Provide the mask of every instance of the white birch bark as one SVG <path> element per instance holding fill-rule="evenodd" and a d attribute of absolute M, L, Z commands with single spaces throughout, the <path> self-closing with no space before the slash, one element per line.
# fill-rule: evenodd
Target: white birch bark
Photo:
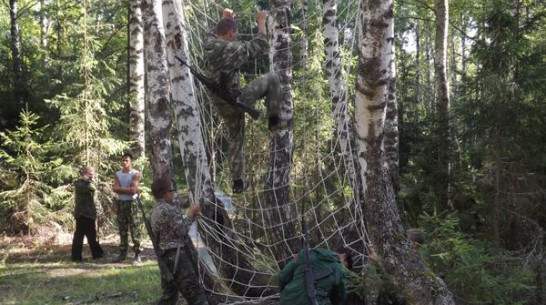
<path fill-rule="evenodd" d="M 131 142 L 131 150 L 134 158 L 139 158 L 145 156 L 145 93 L 144 62 L 144 55 L 143 51 L 144 47 L 142 21 L 141 0 L 131 0 L 129 3 L 129 27 L 128 42 L 129 46 L 128 50 L 129 64 L 129 73 L 128 75 L 130 107 L 129 138 Z"/>
<path fill-rule="evenodd" d="M 452 295 L 442 281 L 423 265 L 422 258 L 407 239 L 399 238 L 405 235 L 397 208 L 391 180 L 390 182 L 384 147 L 388 104 L 395 101 L 395 82 L 396 76 L 394 66 L 395 55 L 394 50 L 394 21 L 393 0 L 379 1 L 374 0 L 363 0 L 361 7 L 362 21 L 362 31 L 359 38 L 359 63 L 356 88 L 355 106 L 356 132 L 363 193 L 366 201 L 362 206 L 370 240 L 380 258 L 380 264 L 386 273 L 404 294 L 410 304 L 431 304 L 440 305 L 455 304 Z"/>
<path fill-rule="evenodd" d="M 48 45 L 47 34 L 48 36 L 49 28 L 49 20 L 46 8 L 49 1 L 41 0 L 39 1 L 40 5 L 39 13 L 40 31 L 40 46 L 45 49 Z"/>
<path fill-rule="evenodd" d="M 337 26 L 337 10 L 338 0 L 323 0 L 323 8 L 324 42 L 326 57 L 325 66 L 330 92 L 332 103 L 333 114 L 335 122 L 337 140 L 340 145 L 341 156 L 345 164 L 347 177 L 353 183 L 352 187 L 356 189 L 354 181 L 356 171 L 353 160 L 353 156 L 351 146 L 352 131 L 350 127 L 350 120 L 347 103 L 346 96 L 347 91 L 343 80 L 342 73 L 341 60 L 338 37 L 339 37 L 339 30 Z"/>
<path fill-rule="evenodd" d="M 292 125 L 289 128 L 272 135 L 268 171 L 266 177 L 266 203 L 273 208 L 266 213 L 266 218 L 269 223 L 267 227 L 274 228 L 267 234 L 271 239 L 271 243 L 277 245 L 273 250 L 276 258 L 281 266 L 288 262 L 293 253 L 297 251 L 296 240 L 290 238 L 296 235 L 293 223 L 287 221 L 294 218 L 293 213 L 288 205 L 289 201 L 292 161 L 294 142 Z M 292 43 L 290 35 L 290 0 L 274 0 L 271 2 L 270 19 L 271 47 L 270 51 L 271 69 L 279 74 L 283 100 L 280 115 L 282 119 L 293 119 L 292 83 L 293 78 L 292 71 L 293 62 L 291 48 Z"/>
<path fill-rule="evenodd" d="M 172 166 L 172 159 L 171 142 L 169 130 L 171 123 L 171 113 L 169 71 L 168 72 L 166 47 L 161 6 L 160 0 L 142 0 L 142 8 L 144 28 L 144 50 L 146 74 L 148 119 L 150 128 L 148 137 L 151 149 L 150 156 L 154 180 L 161 178 L 170 179 L 173 177 Z"/>
<path fill-rule="evenodd" d="M 185 21 L 182 6 L 179 1 L 163 0 L 162 3 L 170 77 L 172 97 L 181 155 L 184 166 L 184 173 L 190 193 L 190 202 L 197 203 L 207 199 L 211 203 L 214 197 L 213 189 L 203 137 L 201 130 L 201 124 L 199 110 L 195 93 L 193 76 L 187 66 L 182 65 L 174 56 L 178 56 L 191 66 L 188 43 L 188 33 L 184 25 Z"/>

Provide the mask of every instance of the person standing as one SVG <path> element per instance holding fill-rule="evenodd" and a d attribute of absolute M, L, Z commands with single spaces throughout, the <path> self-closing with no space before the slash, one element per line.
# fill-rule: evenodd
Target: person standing
<path fill-rule="evenodd" d="M 98 259 L 104 257 L 104 252 L 97 239 L 97 237 L 95 221 L 97 214 L 95 203 L 95 196 L 96 186 L 93 180 L 94 174 L 95 173 L 93 168 L 89 166 L 84 166 L 80 172 L 80 178 L 74 182 L 75 192 L 75 204 L 74 215 L 76 222 L 76 228 L 73 239 L 72 246 L 71 260 L 77 262 L 82 262 L 82 250 L 84 237 L 86 237 L 90 248 L 93 259 Z"/>
<path fill-rule="evenodd" d="M 237 98 L 239 102 L 251 106 L 258 100 L 264 97 L 269 123 L 269 130 L 273 132 L 287 128 L 290 120 L 281 118 L 280 114 L 281 110 L 280 105 L 281 101 L 280 80 L 277 73 L 271 72 L 254 79 L 242 90 L 239 81 L 239 70 L 242 65 L 256 59 L 267 51 L 269 47 L 266 35 L 266 13 L 262 11 L 258 12 L 256 16 L 258 27 L 258 35 L 249 41 L 238 41 L 238 29 L 232 10 L 225 8 L 222 17 L 217 24 L 213 34 L 206 41 L 204 47 L 204 71 L 207 77 L 213 80 Z M 241 109 L 227 102 L 210 90 L 208 90 L 215 112 L 222 118 L 226 125 L 228 134 L 229 146 L 228 154 L 233 184 L 232 189 L 233 193 L 241 193 L 244 189 L 243 175 L 244 171 L 244 130 L 245 126 L 244 113 Z"/>
<path fill-rule="evenodd" d="M 120 252 L 115 262 L 121 262 L 126 259 L 128 248 L 128 233 L 130 232 L 133 244 L 133 249 L 135 254 L 134 261 L 139 264 L 141 260 L 140 255 L 141 250 L 140 246 L 141 232 L 141 226 L 136 199 L 140 192 L 139 185 L 141 174 L 132 168 L 132 156 L 129 152 L 122 155 L 122 169 L 116 172 L 114 179 L 114 186 L 113 190 L 117 195 L 116 205 L 117 211 L 117 217 L 120 239 Z"/>
<path fill-rule="evenodd" d="M 156 202 L 151 215 L 150 222 L 154 236 L 159 239 L 159 244 L 162 254 L 159 258 L 165 262 L 168 271 L 161 269 L 161 283 L 163 294 L 157 305 L 173 305 L 177 303 L 178 297 L 178 293 L 180 292 L 189 305 L 208 305 L 208 301 L 203 289 L 199 284 L 198 279 L 191 263 L 191 254 L 186 244 L 190 242 L 188 234 L 189 228 L 193 220 L 200 216 L 200 209 L 199 204 L 194 204 L 189 207 L 187 218 L 183 218 L 179 205 L 174 202 L 174 195 L 176 191 L 171 187 L 172 183 L 170 180 L 162 179 L 157 179 L 152 184 L 151 189 Z M 173 279 L 169 281 L 166 272 L 172 272 Z"/>

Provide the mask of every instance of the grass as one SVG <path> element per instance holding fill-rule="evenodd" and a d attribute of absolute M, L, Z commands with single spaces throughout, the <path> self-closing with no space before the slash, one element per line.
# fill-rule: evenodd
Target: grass
<path fill-rule="evenodd" d="M 24 246 L 8 247 L 0 243 L 0 259 L 4 258 L 0 264 L 0 304 L 7 305 L 47 305 L 106 304 L 152 304 L 161 296 L 160 275 L 156 261 L 152 259 L 151 250 L 145 249 L 144 258 L 149 258 L 139 265 L 132 265 L 129 261 L 125 263 L 112 263 L 115 254 L 110 254 L 107 258 L 96 261 L 85 258 L 90 256 L 86 244 L 84 247 L 84 263 L 74 263 L 69 260 L 70 254 L 70 245 L 55 245 L 47 247 Z M 115 243 L 102 246 L 108 253 L 118 253 Z"/>

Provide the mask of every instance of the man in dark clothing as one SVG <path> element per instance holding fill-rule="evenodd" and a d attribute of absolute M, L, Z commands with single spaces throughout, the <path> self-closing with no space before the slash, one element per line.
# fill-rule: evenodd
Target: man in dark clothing
<path fill-rule="evenodd" d="M 74 215 L 76 222 L 76 230 L 74 234 L 72 245 L 72 252 L 71 257 L 72 261 L 78 262 L 82 262 L 82 249 L 84 236 L 87 240 L 90 247 L 93 259 L 103 258 L 104 253 L 99 243 L 98 244 L 95 223 L 96 216 L 95 195 L 96 187 L 93 181 L 94 171 L 92 167 L 87 166 L 82 168 L 81 173 L 81 178 L 75 181 L 75 206 Z"/>
<path fill-rule="evenodd" d="M 309 250 L 309 256 L 315 281 L 314 285 L 316 294 L 317 303 L 321 305 L 334 304 L 332 305 L 344 304 L 346 296 L 346 290 L 344 281 L 347 275 L 345 268 L 342 264 L 337 253 L 327 249 L 318 248 Z M 306 292 L 305 275 L 303 260 L 303 250 L 301 250 L 295 258 L 283 268 L 279 275 L 280 301 L 281 305 L 307 305 L 312 303 Z"/>
<path fill-rule="evenodd" d="M 239 102 L 252 106 L 258 100 L 264 97 L 269 121 L 269 129 L 273 132 L 287 128 L 290 118 L 281 118 L 281 96 L 279 76 L 273 72 L 265 74 L 249 83 L 243 90 L 239 82 L 239 70 L 242 65 L 257 58 L 266 52 L 269 47 L 266 36 L 265 12 L 258 12 L 256 17 L 258 25 L 258 35 L 249 41 L 238 41 L 238 30 L 237 25 L 233 18 L 233 11 L 229 9 L 224 9 L 222 18 L 216 26 L 215 32 L 206 42 L 204 46 L 204 71 L 206 76 L 218 83 L 238 98 Z M 232 189 L 233 193 L 241 193 L 244 189 L 243 175 L 244 171 L 244 130 L 245 126 L 244 113 L 241 109 L 225 101 L 209 89 L 209 95 L 216 113 L 222 118 L 227 127 L 229 144 L 229 160 L 233 183 Z"/>
<path fill-rule="evenodd" d="M 188 217 L 184 219 L 179 205 L 173 201 L 175 191 L 170 180 L 163 179 L 159 179 L 154 181 L 151 188 L 153 194 L 157 201 L 155 206 L 152 212 L 150 221 L 153 233 L 158 240 L 159 246 L 162 252 L 160 259 L 164 261 L 168 269 L 172 274 L 174 278 L 172 281 L 167 280 L 166 270 L 161 270 L 161 284 L 163 291 L 163 295 L 157 304 L 162 305 L 166 304 L 173 305 L 177 303 L 178 297 L 178 293 L 180 292 L 189 305 L 209 305 L 203 289 L 199 284 L 198 280 L 191 261 L 191 254 L 187 248 L 186 244 L 190 241 L 188 235 L 189 227 L 193 220 L 200 217 L 200 208 L 198 204 L 190 205 L 188 212 Z"/>

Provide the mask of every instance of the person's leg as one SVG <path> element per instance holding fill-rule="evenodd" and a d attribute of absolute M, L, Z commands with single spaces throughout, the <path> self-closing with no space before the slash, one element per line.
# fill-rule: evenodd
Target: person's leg
<path fill-rule="evenodd" d="M 157 305 L 173 305 L 177 303 L 178 297 L 178 288 L 175 281 L 168 281 L 162 271 L 161 274 L 161 279 L 162 295 L 158 302 L 157 301 Z"/>
<path fill-rule="evenodd" d="M 141 251 L 140 243 L 141 237 L 141 224 L 137 204 L 133 201 L 130 205 L 129 227 L 133 244 L 133 248 L 135 255 L 135 259 L 137 259 Z"/>
<path fill-rule="evenodd" d="M 178 287 L 179 282 L 176 277 L 170 281 L 168 280 L 164 270 L 160 269 L 161 273 L 161 278 L 162 296 L 156 305 L 173 305 L 177 303 L 179 290 Z M 173 270 L 174 264 L 174 260 L 176 255 L 176 251 L 172 250 L 167 250 L 161 255 L 160 259 L 162 259 L 166 266 L 168 270 Z"/>
<path fill-rule="evenodd" d="M 130 203 L 117 200 L 117 215 L 118 225 L 120 240 L 120 245 L 119 247 L 120 253 L 117 260 L 119 261 L 124 260 L 127 254 L 128 246 L 128 218 L 130 214 Z"/>
<path fill-rule="evenodd" d="M 93 219 L 83 218 L 85 230 L 85 235 L 87 238 L 88 243 L 92 254 L 93 259 L 95 259 L 103 257 L 104 253 L 102 248 L 98 242 L 97 240 L 97 236 L 95 224 L 95 220 Z"/>
<path fill-rule="evenodd" d="M 280 85 L 280 80 L 278 74 L 274 72 L 273 72 L 262 75 L 262 76 L 251 81 L 244 89 L 239 98 L 240 102 L 253 106 L 257 100 L 265 97 L 265 102 L 269 124 L 269 129 L 272 130 L 283 129 L 287 127 L 290 122 L 291 118 L 283 118 L 282 115 L 283 111 L 282 106 L 282 97 Z M 288 110 L 283 112 L 290 112 L 289 108 Z"/>
<path fill-rule="evenodd" d="M 176 273 L 176 277 L 179 283 L 178 286 L 179 290 L 187 301 L 188 305 L 208 305 L 208 301 L 203 288 L 200 284 L 197 276 L 194 270 L 192 265 L 189 260 L 188 254 L 189 255 L 187 251 L 181 250 L 178 260 L 177 268 Z"/>
<path fill-rule="evenodd" d="M 228 150 L 228 155 L 233 184 L 233 192 L 238 193 L 242 192 L 244 188 L 243 180 L 244 176 L 244 132 L 245 128 L 244 113 L 234 106 L 224 103 L 222 104 L 215 104 L 215 110 L 223 120 L 227 130 Z"/>
<path fill-rule="evenodd" d="M 80 217 L 76 218 L 76 229 L 74 233 L 72 245 L 71 261 L 82 261 L 82 250 L 84 235 L 83 225 L 81 221 L 84 217 Z"/>

